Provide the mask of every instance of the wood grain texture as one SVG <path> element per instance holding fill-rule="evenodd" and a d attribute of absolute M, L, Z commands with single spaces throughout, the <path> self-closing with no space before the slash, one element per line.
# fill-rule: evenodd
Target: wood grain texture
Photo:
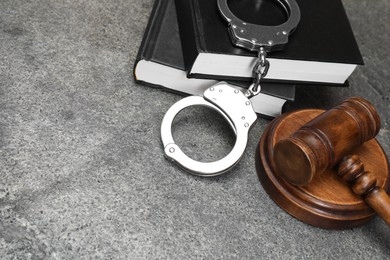
<path fill-rule="evenodd" d="M 371 208 L 390 226 L 390 197 L 382 188 L 377 185 L 377 180 L 375 175 L 370 172 L 365 170 L 363 163 L 357 155 L 351 155 L 343 158 L 338 167 L 338 172 L 339 176 L 349 183 L 354 193 L 362 197 Z"/>
<path fill-rule="evenodd" d="M 327 168 L 335 166 L 340 160 L 352 150 L 376 136 L 380 128 L 380 119 L 378 114 L 374 107 L 366 99 L 354 97 L 346 100 L 342 102 L 337 106 L 323 113 L 307 123 L 294 132 L 287 138 L 282 140 L 276 144 L 275 149 L 274 158 L 278 172 L 295 185 L 307 185 L 312 179 L 315 174 L 322 174 Z"/>
<path fill-rule="evenodd" d="M 274 159 L 274 150 L 276 143 L 290 136 L 304 125 L 324 112 L 323 110 L 311 109 L 297 111 L 283 115 L 272 122 L 265 131 L 259 143 L 258 149 L 256 153 L 256 166 L 259 179 L 263 187 L 273 200 L 283 209 L 293 216 L 307 223 L 318 227 L 332 229 L 344 229 L 358 226 L 363 224 L 370 220 L 374 215 L 374 211 L 366 204 L 364 200 L 353 192 L 346 182 L 339 177 L 335 169 L 331 168 L 326 169 L 323 174 L 318 174 L 314 175 L 309 185 L 301 186 L 296 186 L 290 183 L 277 173 Z M 366 168 L 377 178 L 377 186 L 387 190 L 389 186 L 389 167 L 387 158 L 378 142 L 373 139 L 353 150 L 353 153 L 358 155 L 366 164 Z"/>

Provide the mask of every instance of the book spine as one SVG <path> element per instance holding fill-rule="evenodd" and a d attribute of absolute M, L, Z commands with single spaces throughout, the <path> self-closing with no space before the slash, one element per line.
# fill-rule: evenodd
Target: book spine
<path fill-rule="evenodd" d="M 198 46 L 198 41 L 199 37 L 198 36 L 199 32 L 196 29 L 196 22 L 197 24 L 196 16 L 194 10 L 194 4 L 192 0 L 175 0 L 180 36 L 182 45 L 184 62 L 186 71 L 190 71 L 193 64 L 199 53 Z"/>
<path fill-rule="evenodd" d="M 145 29 L 144 35 L 140 45 L 133 70 L 133 74 L 136 81 L 137 81 L 136 72 L 137 65 L 140 60 L 148 60 L 152 59 L 158 37 L 161 27 L 161 22 L 164 17 L 170 0 L 155 0 L 149 19 L 148 23 Z"/>

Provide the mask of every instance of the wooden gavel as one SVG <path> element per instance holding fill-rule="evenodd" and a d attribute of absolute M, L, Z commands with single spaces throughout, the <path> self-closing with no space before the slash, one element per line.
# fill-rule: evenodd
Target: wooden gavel
<path fill-rule="evenodd" d="M 361 98 L 351 98 L 346 100 L 334 108 L 323 113 L 306 124 L 287 138 L 280 141 L 275 145 L 274 150 L 273 158 L 277 171 L 284 179 L 293 184 L 300 186 L 309 185 L 315 175 L 324 173 L 327 169 L 338 166 L 337 172 L 345 181 L 349 183 L 354 193 L 362 197 L 368 205 L 390 225 L 390 198 L 384 189 L 378 186 L 376 177 L 369 172 L 364 170 L 363 164 L 356 155 L 350 155 L 354 150 L 365 142 L 375 137 L 379 131 L 380 127 L 380 119 L 376 110 L 369 102 Z"/>

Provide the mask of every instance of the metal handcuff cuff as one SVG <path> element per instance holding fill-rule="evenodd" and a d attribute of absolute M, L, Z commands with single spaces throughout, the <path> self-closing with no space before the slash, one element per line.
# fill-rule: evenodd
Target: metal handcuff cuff
<path fill-rule="evenodd" d="M 208 88 L 202 96 L 193 96 L 187 97 L 177 102 L 168 110 L 163 119 L 161 127 L 161 137 L 166 158 L 174 162 L 186 170 L 195 175 L 207 177 L 220 175 L 235 166 L 240 160 L 246 148 L 249 131 L 256 122 L 257 116 L 252 107 L 251 101 L 249 99 L 259 94 L 261 89 L 260 82 L 267 74 L 270 64 L 266 57 L 267 53 L 271 51 L 280 50 L 287 44 L 289 35 L 294 31 L 300 20 L 300 10 L 295 0 L 276 0 L 284 9 L 288 16 L 287 21 L 282 24 L 275 26 L 265 26 L 248 23 L 237 18 L 230 10 L 227 3 L 228 0 L 218 0 L 218 8 L 222 16 L 228 23 L 228 29 L 231 40 L 235 45 L 249 50 L 258 52 L 258 58 L 253 70 L 253 83 L 244 94 L 237 89 L 225 82 L 221 82 Z M 196 161 L 190 158 L 175 144 L 171 131 L 171 127 L 174 119 L 179 112 L 187 107 L 200 105 L 208 107 L 216 111 L 224 117 L 230 125 L 236 136 L 236 141 L 234 146 L 228 155 L 218 161 L 210 162 L 202 162 Z"/>

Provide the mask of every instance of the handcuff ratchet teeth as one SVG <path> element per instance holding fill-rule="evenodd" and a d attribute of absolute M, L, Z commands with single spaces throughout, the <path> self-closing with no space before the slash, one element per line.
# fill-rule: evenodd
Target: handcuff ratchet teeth
<path fill-rule="evenodd" d="M 248 89 L 245 94 L 232 86 L 225 82 L 221 82 L 207 89 L 202 96 L 193 96 L 187 97 L 177 102 L 168 110 L 163 119 L 161 127 L 161 137 L 164 148 L 164 152 L 166 157 L 194 175 L 209 177 L 219 175 L 227 171 L 237 164 L 241 158 L 245 150 L 247 144 L 249 131 L 256 122 L 257 116 L 252 107 L 250 98 L 260 93 L 261 88 L 260 83 L 261 79 L 265 77 L 268 71 L 270 64 L 266 57 L 267 52 L 281 49 L 287 44 L 289 35 L 294 31 L 300 20 L 300 10 L 295 0 L 276 0 L 286 11 L 288 15 L 287 21 L 280 25 L 274 26 L 265 26 L 247 23 L 236 17 L 230 10 L 227 3 L 228 0 L 217 0 L 219 10 L 223 18 L 228 22 L 229 34 L 233 44 L 259 53 L 257 61 L 253 69 L 253 83 Z M 205 106 L 215 110 L 225 118 L 235 133 L 236 137 L 235 145 L 228 155 L 218 161 L 210 162 L 202 162 L 196 161 L 188 157 L 175 143 L 171 131 L 172 123 L 179 112 L 187 107 L 196 106 Z"/>

